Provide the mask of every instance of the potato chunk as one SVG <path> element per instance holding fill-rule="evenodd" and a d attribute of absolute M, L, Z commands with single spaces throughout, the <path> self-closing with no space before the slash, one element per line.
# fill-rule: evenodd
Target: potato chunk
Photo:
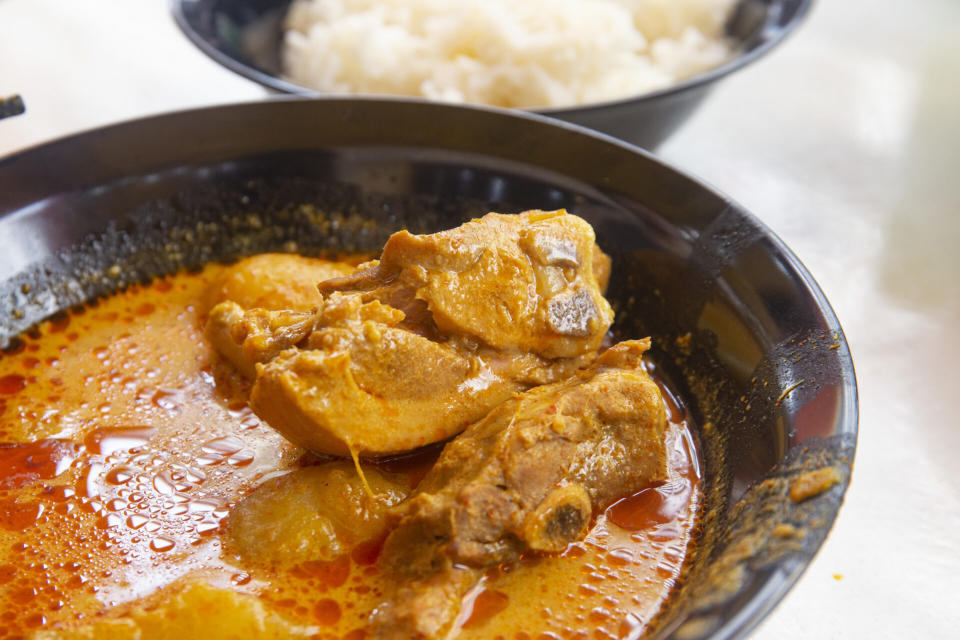
<path fill-rule="evenodd" d="M 176 584 L 151 597 L 120 617 L 107 618 L 85 625 L 68 629 L 39 631 L 33 636 L 34 640 L 181 640 L 201 637 L 205 640 L 234 640 L 240 638 L 285 639 L 314 637 L 317 628 L 293 624 L 268 609 L 256 597 L 210 586 L 202 582 L 193 582 L 186 585 Z"/>
<path fill-rule="evenodd" d="M 232 301 L 244 309 L 261 308 L 270 310 L 308 311 L 322 304 L 322 297 L 315 286 L 321 281 L 346 275 L 354 271 L 354 267 L 346 263 L 290 254 L 268 253 L 246 258 L 229 267 L 207 290 L 202 311 L 207 312 L 221 302 Z"/>
<path fill-rule="evenodd" d="M 409 483 L 406 476 L 382 473 L 372 467 L 364 467 L 364 475 L 374 495 L 368 495 L 353 465 L 346 462 L 332 462 L 319 466 L 303 468 L 265 482 L 244 498 L 232 509 L 227 521 L 228 548 L 246 561 L 274 565 L 289 565 L 309 561 L 328 561 L 348 552 L 360 542 L 384 536 L 386 524 L 384 518 L 386 510 L 406 498 Z"/>

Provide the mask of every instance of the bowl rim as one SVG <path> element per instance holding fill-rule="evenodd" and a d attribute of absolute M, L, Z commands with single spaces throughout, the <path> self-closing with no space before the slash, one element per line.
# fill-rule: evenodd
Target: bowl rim
<path fill-rule="evenodd" d="M 666 87 L 637 95 L 563 107 L 514 108 L 510 110 L 556 116 L 570 116 L 608 109 L 624 107 L 668 97 L 712 83 L 756 61 L 785 40 L 806 19 L 813 7 L 814 0 L 798 0 L 798 5 L 793 15 L 784 24 L 777 24 L 769 18 L 761 30 L 765 35 L 762 42 L 742 55 L 737 56 L 723 64 Z M 296 84 L 281 77 L 266 73 L 228 54 L 212 44 L 196 30 L 184 11 L 184 4 L 191 0 L 168 0 L 168 5 L 175 22 L 183 33 L 200 51 L 225 68 L 262 86 L 282 93 L 312 97 L 321 97 L 339 95 L 347 97 L 393 97 L 430 102 L 441 102 L 422 97 L 364 93 L 338 94 L 326 93 Z M 777 0 L 766 3 L 778 7 Z M 490 106 L 476 103 L 451 103 Z"/>
<path fill-rule="evenodd" d="M 528 121 L 532 125 L 564 130 L 568 134 L 590 138 L 603 144 L 616 146 L 722 200 L 764 233 L 774 251 L 778 252 L 795 275 L 797 283 L 810 296 L 817 312 L 844 348 L 836 350 L 841 376 L 839 393 L 845 410 L 834 417 L 832 435 L 854 440 L 848 467 L 852 472 L 859 429 L 859 404 L 857 379 L 849 344 L 836 313 L 819 284 L 800 259 L 779 236 L 754 214 L 714 186 L 648 151 L 612 136 L 578 125 L 529 112 L 481 105 L 452 105 L 402 97 L 325 96 L 313 97 L 286 95 L 267 101 L 257 100 L 184 109 L 132 119 L 71 134 L 25 148 L 0 158 L 0 186 L 5 171 L 16 171 L 18 164 L 29 165 L 26 174 L 33 167 L 49 176 L 47 160 L 63 158 L 62 150 L 77 144 L 83 147 L 138 138 L 131 134 L 141 128 L 164 124 L 174 120 L 201 117 L 212 119 L 226 111 L 283 109 L 283 105 L 295 103 L 341 103 L 348 109 L 351 103 L 383 102 L 393 105 L 406 105 L 421 109 L 460 110 L 470 112 L 485 112 L 491 116 Z M 710 634 L 711 640 L 744 638 L 761 623 L 799 581 L 825 542 L 839 515 L 839 506 L 824 529 L 824 536 L 803 560 L 786 568 L 781 567 L 760 579 L 755 590 L 743 604 L 735 608 L 732 615 Z M 15 215 L 43 199 L 30 199 L 26 202 L 13 201 L 8 208 L 0 195 L 0 219 Z M 75 185 L 68 175 L 57 175 L 53 182 L 67 190 L 94 188 L 90 185 Z M 44 186 L 42 191 L 49 196 L 59 192 Z M 673 630 L 667 630 L 655 638 L 671 637 Z M 841 502 L 848 488 L 846 483 L 840 495 Z M 122 174 L 131 178 L 142 174 Z M 113 168 L 114 175 L 119 176 L 118 169 Z"/>

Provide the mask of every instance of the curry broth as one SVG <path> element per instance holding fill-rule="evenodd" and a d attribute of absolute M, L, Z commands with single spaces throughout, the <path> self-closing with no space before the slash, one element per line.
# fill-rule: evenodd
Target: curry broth
<path fill-rule="evenodd" d="M 285 571 L 246 566 L 222 547 L 221 524 L 234 502 L 267 477 L 319 460 L 287 442 L 253 414 L 245 401 L 250 386 L 228 365 L 219 361 L 203 337 L 199 305 L 204 290 L 225 268 L 211 264 L 198 273 L 183 273 L 130 289 L 47 322 L 26 335 L 0 358 L 0 525 L 0 639 L 27 637 L 35 629 L 77 625 L 123 612 L 126 605 L 184 577 L 255 595 L 297 624 L 315 626 L 321 638 L 363 639 L 365 623 L 383 590 L 376 564 L 378 545 L 370 542 L 331 562 L 307 562 Z M 558 556 L 527 556 L 516 566 L 491 571 L 465 598 L 460 619 L 463 638 L 620 638 L 637 636 L 668 595 L 683 565 L 699 502 L 697 461 L 685 415 L 666 392 L 671 429 L 671 482 L 620 501 L 599 516 L 587 538 Z M 435 447 L 413 458 L 382 463 L 388 470 L 404 470 L 416 483 L 440 449 Z"/>

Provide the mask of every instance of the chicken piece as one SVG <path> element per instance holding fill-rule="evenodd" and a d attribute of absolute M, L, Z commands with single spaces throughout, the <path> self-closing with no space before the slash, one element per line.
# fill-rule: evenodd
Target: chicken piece
<path fill-rule="evenodd" d="M 444 565 L 434 573 L 408 580 L 397 580 L 388 584 L 387 596 L 389 600 L 376 609 L 371 618 L 371 635 L 373 640 L 431 640 L 455 637 L 451 632 L 452 623 L 459 613 L 464 595 L 478 582 L 482 575 L 482 570 L 464 565 Z"/>
<path fill-rule="evenodd" d="M 405 314 L 378 301 L 364 303 L 358 295 L 333 294 L 329 297 L 303 349 L 290 349 L 259 368 L 250 401 L 254 411 L 289 440 L 308 449 L 334 455 L 383 455 L 406 451 L 454 436 L 523 386 L 493 372 L 479 357 L 445 343 L 435 342 L 398 326 Z"/>
<path fill-rule="evenodd" d="M 274 311 L 285 310 L 308 312 L 322 303 L 322 297 L 316 289 L 316 284 L 326 279 L 343 276 L 352 272 L 355 268 L 350 264 L 317 258 L 310 258 L 292 254 L 268 253 L 245 258 L 227 268 L 221 276 L 209 286 L 205 293 L 201 311 L 207 312 L 218 304 L 227 301 L 235 302 L 244 309 L 261 308 Z"/>
<path fill-rule="evenodd" d="M 503 403 L 448 444 L 412 498 L 396 508 L 397 526 L 387 538 L 380 560 L 382 569 L 394 580 L 392 597 L 374 613 L 373 628 L 376 639 L 435 638 L 448 629 L 458 610 L 460 597 L 473 584 L 482 568 L 517 560 L 524 551 L 558 552 L 585 535 L 594 513 L 620 497 L 667 479 L 666 413 L 659 389 L 642 368 L 640 359 L 649 346 L 649 339 L 622 342 L 601 355 L 591 366 L 565 381 L 534 388 Z"/>
<path fill-rule="evenodd" d="M 594 359 L 612 319 L 612 311 L 601 291 L 609 274 L 609 260 L 595 244 L 593 230 L 584 220 L 566 213 L 533 211 L 517 215 L 490 214 L 454 229 L 430 235 L 393 234 L 380 259 L 354 274 L 319 284 L 323 296 L 315 315 L 249 310 L 223 303 L 211 311 L 206 334 L 220 352 L 256 380 L 251 393 L 251 406 L 261 417 L 294 443 L 325 454 L 375 456 L 396 453 L 450 438 L 518 391 L 564 378 Z"/>
<path fill-rule="evenodd" d="M 204 330 L 205 336 L 221 354 L 229 360 L 249 378 L 254 378 L 256 374 L 255 364 L 269 362 L 281 352 L 304 340 L 312 330 L 316 320 L 316 313 L 312 311 L 303 312 L 293 311 L 274 311 L 258 308 L 245 311 L 239 304 L 229 301 L 220 303 L 211 309 Z"/>
<path fill-rule="evenodd" d="M 228 550 L 236 553 L 245 561 L 277 566 L 286 566 L 312 561 L 331 561 L 364 541 L 381 538 L 386 531 L 386 510 L 406 498 L 409 491 L 409 478 L 403 475 L 383 473 L 372 467 L 364 467 L 364 478 L 373 492 L 372 496 L 367 494 L 362 480 L 350 462 L 332 462 L 321 465 L 303 468 L 266 481 L 240 500 L 230 511 L 226 527 Z"/>
<path fill-rule="evenodd" d="M 318 287 L 323 295 L 336 291 L 357 291 L 401 309 L 416 321 L 429 312 L 430 325 L 442 336 L 455 336 L 501 350 L 533 353 L 548 359 L 575 357 L 598 348 L 614 317 L 595 272 L 605 280 L 609 272 L 609 259 L 597 248 L 592 227 L 583 220 L 562 210 L 553 212 L 531 211 L 515 215 L 491 214 L 446 231 L 420 236 L 401 231 L 390 236 L 380 258 L 352 275 L 326 281 Z"/>

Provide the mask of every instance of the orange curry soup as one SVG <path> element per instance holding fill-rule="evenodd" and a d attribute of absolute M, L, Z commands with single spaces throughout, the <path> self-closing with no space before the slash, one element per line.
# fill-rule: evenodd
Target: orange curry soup
<path fill-rule="evenodd" d="M 224 549 L 221 526 L 234 503 L 265 479 L 320 460 L 286 441 L 252 413 L 245 401 L 250 386 L 230 365 L 219 360 L 203 337 L 199 304 L 205 287 L 226 267 L 211 264 L 199 272 L 163 277 L 53 318 L 15 341 L 0 357 L 0 640 L 29 637 L 37 630 L 66 629 L 118 615 L 130 605 L 170 584 L 197 581 L 257 597 L 267 608 L 296 624 L 317 628 L 315 637 L 360 640 L 384 586 L 376 564 L 378 544 L 365 543 L 334 561 L 304 563 L 283 571 L 248 566 Z M 697 461 L 686 417 L 674 398 L 662 384 L 670 421 L 671 482 L 624 498 L 599 515 L 586 538 L 558 555 L 527 555 L 516 565 L 491 570 L 464 599 L 458 622 L 461 638 L 533 639 L 637 637 L 670 593 L 684 563 L 699 502 Z M 406 471 L 415 485 L 440 451 L 436 446 L 415 456 L 377 463 L 387 471 Z"/>

